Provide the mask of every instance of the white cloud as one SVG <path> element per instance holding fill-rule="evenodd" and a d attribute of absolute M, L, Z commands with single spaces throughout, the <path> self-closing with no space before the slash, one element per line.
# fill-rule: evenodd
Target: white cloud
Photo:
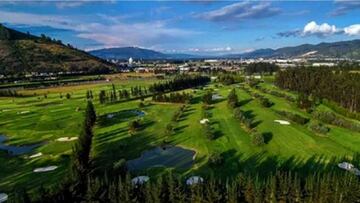
<path fill-rule="evenodd" d="M 360 24 L 355 24 L 344 28 L 344 33 L 351 36 L 360 35 Z"/>
<path fill-rule="evenodd" d="M 344 34 L 350 36 L 355 36 L 360 35 L 360 24 L 356 24 L 352 25 L 342 28 L 338 28 L 334 25 L 331 25 L 327 23 L 319 24 L 318 25 L 315 21 L 311 21 L 305 25 L 303 29 L 297 29 L 289 31 L 281 32 L 280 32 L 276 34 L 280 37 L 302 37 L 311 36 L 326 37 L 338 34 Z"/>
<path fill-rule="evenodd" d="M 279 8 L 273 8 L 269 2 L 258 2 L 258 3 L 247 1 L 243 1 L 245 2 L 240 2 L 231 4 L 223 7 L 219 9 L 206 12 L 197 15 L 195 16 L 205 20 L 214 21 L 230 21 L 248 19 L 255 19 L 264 18 L 276 15 L 281 12 Z"/>
<path fill-rule="evenodd" d="M 304 26 L 303 33 L 303 35 L 312 35 L 325 36 L 332 35 L 338 32 L 338 31 L 335 25 L 329 25 L 328 23 L 318 24 L 314 21 L 312 21 L 310 22 Z"/>

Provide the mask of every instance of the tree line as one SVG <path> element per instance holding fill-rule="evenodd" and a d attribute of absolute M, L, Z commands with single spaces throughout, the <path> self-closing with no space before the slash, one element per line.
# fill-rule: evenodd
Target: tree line
<path fill-rule="evenodd" d="M 347 72 L 348 71 L 332 71 L 326 68 L 320 67 L 304 67 L 300 68 L 290 68 L 286 70 L 278 72 L 275 79 L 275 84 L 281 88 L 292 90 L 304 94 L 303 97 L 311 97 L 314 101 L 316 100 L 327 99 L 333 101 L 352 112 L 359 112 L 360 108 L 360 74 Z"/>
<path fill-rule="evenodd" d="M 153 95 L 152 100 L 158 102 L 162 102 L 179 103 L 188 103 L 191 101 L 192 97 L 193 96 L 189 93 L 183 92 L 182 93 L 176 92 L 177 93 L 164 94 L 160 93 L 155 95 Z"/>
<path fill-rule="evenodd" d="M 276 64 L 275 64 L 263 62 L 258 62 L 260 63 L 251 63 L 247 66 L 245 68 L 245 72 L 247 75 L 251 75 L 255 73 L 267 73 L 272 74 L 280 69 L 279 68 Z"/>
<path fill-rule="evenodd" d="M 194 75 L 178 75 L 172 80 L 171 80 L 164 82 L 155 83 L 149 86 L 149 90 L 150 92 L 155 94 L 181 90 L 198 86 L 205 85 L 210 82 L 210 78 L 208 76 Z"/>
<path fill-rule="evenodd" d="M 107 202 L 111 203 L 130 202 L 193 202 L 214 202 L 212 203 L 235 202 L 316 202 L 358 202 L 360 199 L 360 186 L 358 178 L 351 174 L 345 175 L 341 175 L 333 173 L 320 174 L 316 173 L 304 178 L 295 173 L 287 172 L 278 172 L 269 176 L 264 180 L 255 175 L 241 174 L 229 181 L 221 181 L 210 177 L 205 179 L 202 183 L 191 185 L 187 185 L 183 179 L 173 174 L 169 173 L 162 175 L 156 180 L 148 182 L 144 184 L 133 184 L 129 175 L 122 177 L 109 177 L 106 174 L 101 178 L 90 177 L 86 186 L 83 202 Z M 35 197 L 31 198 L 33 202 L 53 203 L 62 202 L 82 202 L 80 201 L 74 201 L 70 187 L 60 186 L 60 189 L 47 190 L 43 190 L 36 193 Z M 17 202 L 25 202 L 24 199 L 29 197 L 23 194 L 16 196 Z"/>

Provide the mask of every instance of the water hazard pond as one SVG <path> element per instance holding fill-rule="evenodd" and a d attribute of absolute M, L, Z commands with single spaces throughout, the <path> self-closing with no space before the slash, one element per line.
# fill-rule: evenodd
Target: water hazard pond
<path fill-rule="evenodd" d="M 196 152 L 192 150 L 185 149 L 181 147 L 175 146 L 167 146 L 163 147 L 157 147 L 150 150 L 145 151 L 139 158 L 127 161 L 127 165 L 128 169 L 132 171 L 141 170 L 147 169 L 153 167 L 168 167 L 182 169 L 188 169 L 193 165 L 194 159 Z"/>
<path fill-rule="evenodd" d="M 0 135 L 0 150 L 2 150 L 8 152 L 8 154 L 13 155 L 20 155 L 25 154 L 31 152 L 34 148 L 38 147 L 43 144 L 41 143 L 29 145 L 16 146 L 4 144 L 3 141 L 4 143 L 7 139 L 7 137 L 3 135 Z"/>

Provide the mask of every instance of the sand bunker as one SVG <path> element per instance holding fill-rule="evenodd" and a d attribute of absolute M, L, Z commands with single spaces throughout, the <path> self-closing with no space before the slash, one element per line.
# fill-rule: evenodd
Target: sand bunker
<path fill-rule="evenodd" d="M 40 151 L 39 153 L 34 154 L 28 157 L 30 158 L 30 159 L 39 157 L 43 155 Z"/>
<path fill-rule="evenodd" d="M 31 112 L 29 111 L 20 111 L 22 112 L 17 112 L 17 114 L 26 114 Z"/>
<path fill-rule="evenodd" d="M 138 176 L 136 177 L 131 180 L 132 184 L 136 185 L 137 184 L 143 184 L 147 182 L 147 180 L 148 182 L 150 178 L 147 176 Z"/>
<path fill-rule="evenodd" d="M 199 176 L 193 176 L 189 178 L 186 180 L 186 183 L 187 185 L 191 185 L 201 183 L 205 180 L 201 177 Z"/>
<path fill-rule="evenodd" d="M 205 119 L 200 120 L 201 125 L 202 124 L 205 124 L 209 122 L 209 119 L 203 118 Z"/>
<path fill-rule="evenodd" d="M 276 122 L 282 125 L 290 125 L 290 122 L 289 121 L 281 120 L 274 120 L 274 122 Z"/>
<path fill-rule="evenodd" d="M 59 167 L 56 166 L 46 166 L 48 167 L 43 167 L 34 169 L 33 172 L 37 173 L 42 172 L 54 171 L 55 170 Z"/>
<path fill-rule="evenodd" d="M 2 203 L 8 200 L 8 195 L 4 193 L 0 193 L 0 203 Z"/>
<path fill-rule="evenodd" d="M 78 137 L 63 137 L 56 139 L 57 141 L 62 142 L 66 142 L 73 141 L 78 139 Z"/>
<path fill-rule="evenodd" d="M 221 95 L 215 94 L 213 95 L 212 96 L 212 100 L 224 99 L 223 98 Z"/>

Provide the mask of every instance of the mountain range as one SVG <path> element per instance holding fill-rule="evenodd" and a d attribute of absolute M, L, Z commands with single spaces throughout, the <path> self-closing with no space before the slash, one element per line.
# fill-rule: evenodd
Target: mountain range
<path fill-rule="evenodd" d="M 341 58 L 360 59 L 360 40 L 354 40 L 350 41 L 344 41 L 328 43 L 322 43 L 314 45 L 310 44 L 306 44 L 290 47 L 285 47 L 277 49 L 260 49 L 253 51 L 244 53 L 213 56 L 205 56 L 185 54 L 167 54 L 152 50 L 135 47 L 125 47 L 95 50 L 88 52 L 93 55 L 105 59 L 116 59 L 125 60 L 131 57 L 135 59 L 142 59 L 146 60 L 151 59 L 190 59 L 213 58 L 219 58 L 238 59 L 242 58 L 246 59 L 257 58 L 296 58 L 300 57 L 303 58 L 310 57 L 325 58 L 329 57 L 336 58 Z"/>
<path fill-rule="evenodd" d="M 104 60 L 89 54 L 88 53 L 74 48 L 70 45 L 64 45 L 61 41 L 53 39 L 44 35 L 38 37 L 27 33 L 23 33 L 6 27 L 0 24 L 0 74 L 9 75 L 22 75 L 27 73 L 36 72 L 77 72 L 82 71 L 90 73 L 97 73 L 108 72 L 115 68 L 114 65 Z"/>

